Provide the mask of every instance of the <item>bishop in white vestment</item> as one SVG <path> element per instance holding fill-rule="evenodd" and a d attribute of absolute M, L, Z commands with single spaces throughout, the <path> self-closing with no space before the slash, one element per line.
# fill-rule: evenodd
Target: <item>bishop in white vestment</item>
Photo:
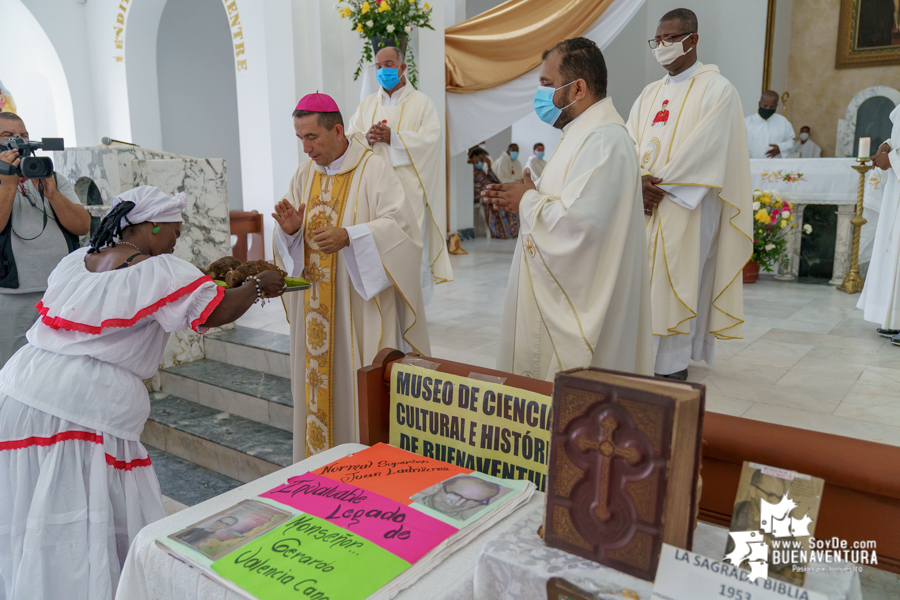
<path fill-rule="evenodd" d="M 445 240 L 446 230 L 446 203 L 441 174 L 445 168 L 440 151 L 442 146 L 441 125 L 436 108 L 431 99 L 408 84 L 405 74 L 406 68 L 402 53 L 396 47 L 385 47 L 376 54 L 376 76 L 381 86 L 377 92 L 363 99 L 358 109 L 350 119 L 347 128 L 348 139 L 358 133 L 374 152 L 383 157 L 394 169 L 401 182 L 420 229 L 424 244 L 422 278 L 423 289 L 430 291 L 435 283 L 442 283 L 454 280 Z"/>
<path fill-rule="evenodd" d="M 697 33 L 684 37 L 684 32 L 697 30 L 695 14 L 684 8 L 665 14 L 658 27 L 654 53 L 670 74 L 646 87 L 633 106 L 627 126 L 638 149 L 644 190 L 647 244 L 651 270 L 652 324 L 655 352 L 655 374 L 684 380 L 690 359 L 713 362 L 715 340 L 742 338 L 743 309 L 741 272 L 752 253 L 752 204 L 749 162 L 740 101 L 737 91 L 715 66 L 696 62 Z"/>
<path fill-rule="evenodd" d="M 875 166 L 889 172 L 883 190 L 882 204 L 874 240 L 873 252 L 863 291 L 857 306 L 864 311 L 863 318 L 878 325 L 878 333 L 893 338 L 893 343 L 900 346 L 900 105 L 891 112 L 890 117 L 893 125 L 891 139 L 880 147 L 874 158 Z"/>
<path fill-rule="evenodd" d="M 563 130 L 561 139 L 536 186 L 529 177 L 522 182 L 491 185 L 484 193 L 485 199 L 505 211 L 518 209 L 521 229 L 512 264 L 504 307 L 497 369 L 551 381 L 557 371 L 592 366 L 644 374 L 652 374 L 652 347 L 650 331 L 649 273 L 641 212 L 641 192 L 637 155 L 621 117 L 606 94 L 606 66 L 597 44 L 582 37 L 561 42 L 546 55 L 540 73 L 541 83 L 535 105 L 542 120 Z M 580 58 L 572 70 L 561 71 L 561 63 L 576 53 Z"/>
<path fill-rule="evenodd" d="M 339 111 L 332 98 L 321 94 L 312 94 L 303 98 L 294 114 L 294 127 L 309 158 L 300 165 L 290 182 L 287 197 L 276 205 L 275 261 L 292 276 L 302 276 L 312 284 L 308 291 L 284 295 L 291 336 L 291 374 L 294 403 L 294 461 L 340 444 L 358 441 L 357 369 L 371 363 L 380 349 L 390 347 L 431 354 L 419 277 L 422 251 L 421 234 L 401 183 L 390 164 L 357 139 L 346 140 Z"/>

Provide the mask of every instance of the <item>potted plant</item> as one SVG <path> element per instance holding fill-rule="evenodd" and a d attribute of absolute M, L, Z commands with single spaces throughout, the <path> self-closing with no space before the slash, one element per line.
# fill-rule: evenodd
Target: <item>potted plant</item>
<path fill-rule="evenodd" d="M 753 253 L 743 272 L 743 283 L 756 283 L 761 268 L 771 270 L 780 264 L 784 270 L 789 268 L 789 256 L 786 252 L 789 236 L 796 233 L 797 225 L 794 219 L 792 203 L 782 199 L 775 190 L 766 191 L 754 190 L 753 195 L 754 226 L 753 233 Z M 812 227 L 807 223 L 802 230 L 808 234 L 812 231 Z"/>
<path fill-rule="evenodd" d="M 415 27 L 434 29 L 430 24 L 432 8 L 427 2 L 423 3 L 418 0 L 341 0 L 335 5 L 342 18 L 349 18 L 353 29 L 359 33 L 364 41 L 364 48 L 354 75 L 354 80 L 358 79 L 365 65 L 372 62 L 376 53 L 381 49 L 388 46 L 395 46 L 406 52 L 406 60 L 408 67 L 408 79 L 414 88 L 417 84 L 417 72 L 414 53 L 412 47 L 408 46 L 409 35 Z"/>

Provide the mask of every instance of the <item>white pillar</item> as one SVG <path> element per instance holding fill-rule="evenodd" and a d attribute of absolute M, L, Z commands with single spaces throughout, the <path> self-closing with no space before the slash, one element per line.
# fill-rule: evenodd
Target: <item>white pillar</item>
<path fill-rule="evenodd" d="M 840 285 L 850 268 L 852 246 L 853 240 L 853 227 L 850 220 L 856 216 L 856 205 L 839 205 L 837 212 L 837 222 L 834 257 L 833 264 L 833 278 L 828 282 L 832 285 Z"/>

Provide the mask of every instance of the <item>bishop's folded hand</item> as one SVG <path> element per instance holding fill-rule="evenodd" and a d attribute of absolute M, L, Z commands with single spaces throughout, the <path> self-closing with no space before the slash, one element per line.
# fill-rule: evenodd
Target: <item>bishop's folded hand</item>
<path fill-rule="evenodd" d="M 285 199 L 283 199 L 275 205 L 275 212 L 271 215 L 281 227 L 285 233 L 292 236 L 302 227 L 304 214 L 306 206 L 304 203 L 297 210 Z"/>
<path fill-rule="evenodd" d="M 524 180 L 502 184 L 489 184 L 482 193 L 483 202 L 494 206 L 494 208 L 514 214 L 518 214 L 519 210 L 519 205 L 524 194 L 528 191 L 536 189 L 530 175 L 530 170 L 526 168 Z"/>
<path fill-rule="evenodd" d="M 346 229 L 339 227 L 326 227 L 312 231 L 313 241 L 324 254 L 333 254 L 350 245 L 349 235 Z"/>

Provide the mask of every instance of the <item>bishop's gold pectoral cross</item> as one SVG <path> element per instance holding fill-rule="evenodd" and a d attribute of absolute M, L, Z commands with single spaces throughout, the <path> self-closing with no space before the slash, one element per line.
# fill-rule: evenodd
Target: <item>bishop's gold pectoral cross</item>
<path fill-rule="evenodd" d="M 602 437 L 596 440 L 590 439 L 584 435 L 579 435 L 575 440 L 576 447 L 582 452 L 590 450 L 600 452 L 600 467 L 598 475 L 600 479 L 600 493 L 597 506 L 594 510 L 595 516 L 601 521 L 607 521 L 611 516 L 609 509 L 609 498 L 610 486 L 612 478 L 610 470 L 613 459 L 618 456 L 625 459 L 629 465 L 634 465 L 639 461 L 641 454 L 639 450 L 633 447 L 626 447 L 616 446 L 612 437 L 619 424 L 613 416 L 606 416 L 600 424 L 603 430 Z"/>

